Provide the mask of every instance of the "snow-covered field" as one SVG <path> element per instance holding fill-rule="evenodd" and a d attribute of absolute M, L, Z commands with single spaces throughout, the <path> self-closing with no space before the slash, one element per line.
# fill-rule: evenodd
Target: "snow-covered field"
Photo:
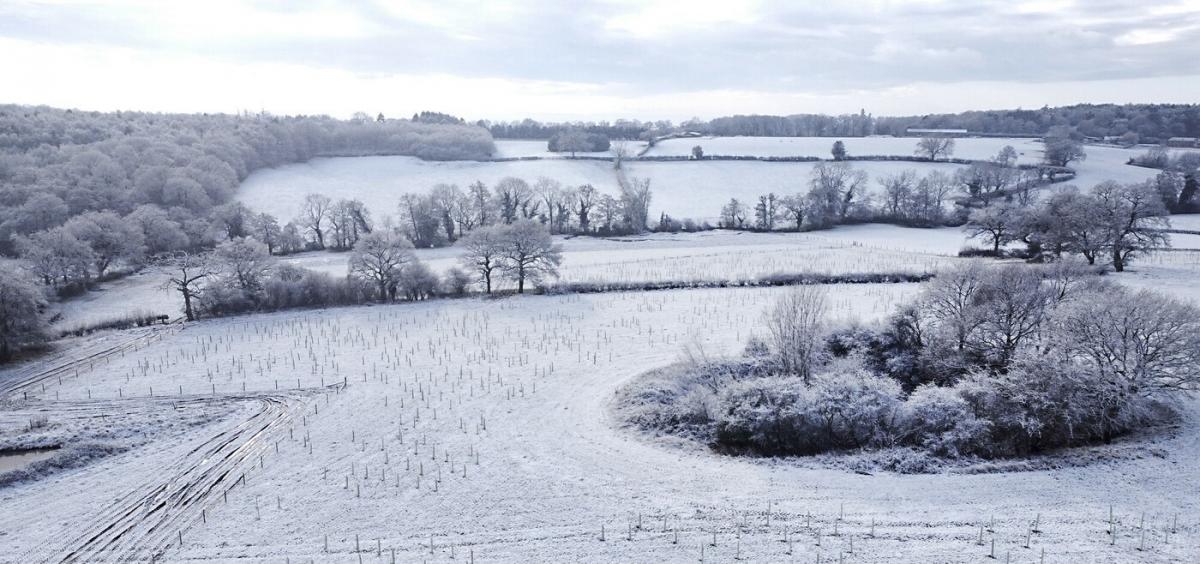
<path fill-rule="evenodd" d="M 5 422 L 47 418 L 45 435 L 80 439 L 89 417 L 104 417 L 107 440 L 129 441 L 131 450 L 0 490 L 1 562 L 56 560 L 101 561 L 157 553 L 159 561 L 342 562 L 397 562 L 686 561 L 774 561 L 933 562 L 989 561 L 993 538 L 998 559 L 1057 562 L 1192 562 L 1200 552 L 1200 501 L 1192 491 L 1200 476 L 1200 423 L 1194 402 L 1176 432 L 1139 444 L 1096 447 L 1091 465 L 1006 474 L 863 475 L 786 460 L 737 459 L 651 441 L 614 425 L 608 408 L 615 389 L 643 372 L 676 361 L 687 346 L 712 355 L 735 354 L 750 335 L 763 332 L 761 311 L 784 289 L 744 288 L 457 300 L 260 315 L 106 334 L 70 341 L 55 356 L 0 372 L 0 389 L 33 398 L 9 402 Z M 812 234 L 715 232 L 616 239 L 564 239 L 566 279 L 638 277 L 810 267 L 809 271 L 931 269 L 949 263 L 963 242 L 962 230 L 859 225 Z M 1116 281 L 1200 300 L 1194 281 L 1200 265 L 1197 253 L 1171 252 L 1146 257 Z M 877 320 L 917 294 L 920 284 L 832 285 L 833 314 L 842 322 Z M 307 253 L 287 260 L 332 272 L 344 272 L 345 254 Z M 113 303 L 144 304 L 139 283 L 104 294 Z M 14 423 L 0 437 L 0 444 L 28 444 L 33 433 Z M 437 269 L 455 262 L 454 249 L 419 251 Z M 1120 523 L 1115 546 L 1106 532 L 1110 505 Z"/>
<path fill-rule="evenodd" d="M 736 198 L 751 209 L 759 196 L 772 192 L 779 196 L 808 193 L 810 176 L 815 163 L 807 162 L 703 161 L 655 162 L 631 162 L 626 165 L 626 175 L 650 179 L 653 196 L 651 204 L 652 217 L 663 211 L 677 218 L 689 218 L 716 223 L 722 207 L 732 198 Z M 937 169 L 951 175 L 963 165 L 908 162 L 856 162 L 851 165 L 856 169 L 866 171 L 869 177 L 862 197 L 875 196 L 882 192 L 876 179 L 906 170 L 913 170 L 921 177 Z"/>
<path fill-rule="evenodd" d="M 761 331 L 761 312 L 779 289 L 725 289 L 457 301 L 279 314 L 196 323 L 141 346 L 137 354 L 112 356 L 28 392 L 36 399 L 17 408 L 44 413 L 54 422 L 58 410 L 81 410 L 91 402 L 212 401 L 243 406 L 225 419 L 45 479 L 0 490 L 6 562 L 58 560 L 74 549 L 79 562 L 155 553 L 164 561 L 323 562 L 392 561 L 471 562 L 615 561 L 658 562 L 713 561 L 834 561 L 985 561 L 994 540 L 998 557 L 1037 562 L 1043 548 L 1049 562 L 1189 562 L 1196 556 L 1200 501 L 1191 490 L 1200 477 L 1200 435 L 1192 418 L 1176 437 L 1157 440 L 1145 458 L 1121 457 L 1084 467 L 1000 475 L 865 475 L 797 466 L 783 460 L 738 459 L 655 444 L 612 425 L 607 406 L 616 388 L 647 369 L 675 361 L 684 345 L 700 345 L 709 354 L 733 354 L 750 334 Z M 835 314 L 840 318 L 875 319 L 917 290 L 914 284 L 832 287 Z M 1115 547 L 1105 533 L 1110 504 L 1121 522 Z M 212 442 L 214 435 L 245 440 L 245 449 L 224 449 Z M 1025 549 L 1029 523 L 1037 518 L 1039 529 Z M 1146 513 L 1145 551 L 1137 524 Z M 1176 514 L 1177 533 L 1163 536 Z M 262 431 L 242 437 L 244 427 Z"/>
<path fill-rule="evenodd" d="M 457 184 L 461 189 L 478 180 L 492 187 L 502 177 L 515 176 L 532 183 L 544 175 L 570 187 L 589 184 L 613 196 L 619 192 L 616 174 L 608 162 L 555 158 L 537 161 L 507 162 L 429 162 L 410 157 L 359 157 L 323 159 L 259 171 L 251 175 L 241 186 L 236 198 L 250 207 L 288 220 L 297 216 L 305 194 L 319 192 L 334 198 L 358 198 L 377 216 L 394 215 L 401 194 L 427 191 L 438 183 Z M 708 161 L 700 162 L 630 162 L 626 174 L 650 179 L 654 196 L 651 203 L 651 216 L 665 212 L 675 217 L 714 221 L 723 205 L 732 197 L 748 203 L 768 192 L 784 195 L 806 192 L 813 163 Z M 701 144 L 709 154 L 764 156 L 827 156 L 833 138 L 783 138 L 731 137 L 727 138 L 679 139 L 664 141 L 651 150 L 649 155 L 687 155 L 694 144 Z M 1079 172 L 1072 183 L 1086 189 L 1102 181 L 1139 182 L 1153 177 L 1158 171 L 1126 165 L 1128 159 L 1146 150 L 1087 145 L 1088 159 L 1072 165 Z M 955 156 L 974 159 L 991 158 L 1005 145 L 1013 145 L 1020 153 L 1020 162 L 1037 162 L 1041 157 L 1041 142 L 1025 139 L 965 139 L 957 139 Z M 876 179 L 908 169 L 923 175 L 935 169 L 951 173 L 962 165 L 903 162 L 854 162 L 853 166 L 868 173 L 867 195 L 880 192 Z M 910 138 L 854 138 L 846 140 L 850 154 L 911 155 L 917 140 Z M 501 140 L 496 143 L 501 157 L 550 156 L 543 141 Z"/>
<path fill-rule="evenodd" d="M 635 282 L 745 280 L 780 273 L 921 273 L 934 271 L 969 242 L 959 228 L 920 229 L 878 224 L 840 226 L 835 229 L 812 233 L 755 233 L 718 230 L 698 233 L 658 234 L 619 238 L 557 237 L 564 250 L 560 282 Z M 58 318 L 53 328 L 60 331 L 110 321 L 142 313 L 179 317 L 182 308 L 178 294 L 165 288 L 166 276 L 149 268 L 133 276 L 106 283 L 82 295 L 53 305 Z M 310 252 L 279 258 L 283 262 L 341 277 L 347 273 L 348 253 Z M 433 270 L 440 273 L 459 264 L 459 248 L 418 249 L 415 254 Z"/>
<path fill-rule="evenodd" d="M 825 137 L 704 137 L 672 139 L 660 142 L 647 152 L 647 156 L 688 156 L 693 146 L 700 145 L 706 155 L 784 157 L 800 156 L 830 158 L 832 145 L 839 138 Z M 1018 151 L 1020 163 L 1038 163 L 1042 157 L 1042 144 L 1030 139 L 974 138 L 955 139 L 954 157 L 970 159 L 985 159 L 994 157 L 1004 145 L 1011 145 Z M 841 139 L 845 145 L 849 155 L 914 155 L 919 138 L 875 137 Z"/>
<path fill-rule="evenodd" d="M 834 138 L 814 137 L 781 138 L 775 137 L 705 137 L 707 138 L 675 139 L 659 142 L 647 155 L 689 155 L 693 146 L 700 145 L 708 155 L 754 156 L 807 156 L 829 158 Z M 1087 189 L 1101 181 L 1112 180 L 1125 183 L 1140 182 L 1153 177 L 1158 171 L 1126 165 L 1130 158 L 1144 154 L 1149 147 L 1124 148 L 1098 145 L 1086 145 L 1087 159 L 1070 165 L 1078 171 L 1073 184 Z M 1034 164 L 1042 161 L 1043 147 L 1041 142 L 1035 139 L 1009 138 L 961 138 L 955 140 L 954 157 L 970 159 L 986 159 L 994 157 L 1005 145 L 1012 145 L 1019 155 L 1018 163 Z M 913 155 L 918 139 L 889 137 L 842 138 L 850 155 Z M 1175 154 L 1186 149 L 1173 149 Z M 855 162 L 856 166 L 869 164 Z"/>
<path fill-rule="evenodd" d="M 301 204 L 307 193 L 321 193 L 333 199 L 356 198 L 364 202 L 375 216 L 395 215 L 401 196 L 406 193 L 426 192 L 439 183 L 454 184 L 465 190 L 472 182 L 481 181 L 492 188 L 501 178 L 510 176 L 522 178 L 531 184 L 543 176 L 556 180 L 569 188 L 589 183 L 603 192 L 615 195 L 618 191 L 616 178 L 610 162 L 556 159 L 536 161 L 496 162 L 454 161 L 447 162 L 425 161 L 412 157 L 354 157 L 314 159 L 308 162 L 259 171 L 247 178 L 238 189 L 237 199 L 256 211 L 272 213 L 282 220 L 294 219 L 299 213 Z"/>

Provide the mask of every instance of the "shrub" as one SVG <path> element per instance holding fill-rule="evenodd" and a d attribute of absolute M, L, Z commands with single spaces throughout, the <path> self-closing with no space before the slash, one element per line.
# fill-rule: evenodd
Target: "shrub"
<path fill-rule="evenodd" d="M 871 374 L 856 367 L 843 369 L 819 375 L 812 384 L 813 400 L 812 409 L 821 422 L 830 448 L 856 448 L 890 446 L 896 442 L 896 427 L 901 390 L 899 384 L 893 380 Z"/>
<path fill-rule="evenodd" d="M 967 401 L 960 396 L 956 390 L 932 385 L 923 385 L 915 390 L 903 405 L 902 425 L 906 443 L 919 445 L 935 455 L 953 458 L 990 450 L 986 447 L 990 423 L 977 418 Z"/>
<path fill-rule="evenodd" d="M 828 445 L 821 440 L 820 421 L 812 416 L 813 393 L 800 379 L 792 377 L 771 377 L 738 382 L 729 386 L 722 392 L 716 430 L 717 446 L 739 452 L 751 452 L 768 455 L 791 454 L 814 454 L 827 450 Z"/>

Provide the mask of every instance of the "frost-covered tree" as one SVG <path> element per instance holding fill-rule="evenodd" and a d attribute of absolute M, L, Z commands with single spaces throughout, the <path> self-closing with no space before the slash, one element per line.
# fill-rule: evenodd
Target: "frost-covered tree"
<path fill-rule="evenodd" d="M 952 155 L 955 147 L 955 142 L 953 138 L 947 137 L 938 137 L 928 136 L 920 139 L 915 150 L 916 155 L 932 160 L 948 157 Z"/>
<path fill-rule="evenodd" d="M 1001 246 L 1016 240 L 1023 217 L 1024 211 L 1017 206 L 1009 204 L 995 204 L 972 211 L 964 228 L 969 238 L 984 238 L 990 245 L 993 254 L 999 256 Z"/>
<path fill-rule="evenodd" d="M 735 198 L 731 198 L 729 202 L 721 208 L 720 219 L 720 225 L 725 228 L 734 229 L 743 229 L 747 214 L 747 208 L 742 202 Z"/>
<path fill-rule="evenodd" d="M 204 285 L 215 273 L 209 255 L 184 251 L 176 251 L 158 257 L 157 262 L 158 268 L 168 276 L 167 287 L 180 293 L 184 301 L 184 312 L 187 320 L 193 322 L 196 318 L 194 304 L 195 300 L 199 297 Z"/>
<path fill-rule="evenodd" d="M 321 194 L 307 194 L 302 204 L 301 215 L 296 222 L 310 234 L 317 247 L 322 249 L 326 247 L 325 234 L 329 215 L 332 205 L 331 199 Z"/>
<path fill-rule="evenodd" d="M 845 161 L 848 154 L 845 144 L 842 140 L 838 140 L 833 143 L 831 151 L 832 156 L 835 161 Z"/>
<path fill-rule="evenodd" d="M 145 248 L 145 236 L 136 223 L 120 217 L 115 212 L 88 212 L 74 217 L 65 224 L 65 228 L 78 239 L 88 245 L 92 251 L 96 276 L 101 278 L 113 263 L 119 261 L 133 262 L 141 258 Z"/>
<path fill-rule="evenodd" d="M 623 214 L 625 222 L 632 231 L 640 233 L 648 229 L 649 206 L 652 198 L 649 178 L 641 179 L 634 177 L 621 184 L 621 202 L 623 209 Z"/>
<path fill-rule="evenodd" d="M 266 245 L 269 254 L 275 254 L 276 250 L 281 248 L 283 235 L 283 231 L 278 222 L 277 218 L 270 214 L 266 213 L 260 213 L 253 216 L 250 229 L 251 235 L 256 239 Z"/>
<path fill-rule="evenodd" d="M 576 216 L 580 232 L 584 233 L 588 233 L 591 227 L 591 212 L 598 200 L 598 192 L 591 184 L 586 184 L 573 191 L 572 210 Z"/>
<path fill-rule="evenodd" d="M 517 282 L 518 293 L 523 293 L 526 281 L 536 282 L 546 277 L 558 277 L 558 267 L 561 262 L 561 247 L 554 243 L 546 227 L 531 220 L 520 220 L 502 232 L 502 270 L 508 277 Z"/>
<path fill-rule="evenodd" d="M 828 301 L 826 290 L 816 285 L 805 285 L 796 287 L 780 297 L 766 313 L 766 323 L 770 336 L 771 347 L 783 373 L 798 376 L 806 383 L 810 382 L 820 358 L 821 350 L 821 339 L 825 330 Z"/>
<path fill-rule="evenodd" d="M 469 271 L 476 274 L 483 281 L 486 293 L 490 294 L 492 290 L 493 275 L 498 270 L 502 268 L 506 235 L 506 228 L 499 226 L 485 226 L 473 230 L 460 240 L 457 244 L 463 251 L 460 261 Z"/>
<path fill-rule="evenodd" d="M 0 269 L 0 362 L 8 360 L 17 352 L 26 347 L 43 343 L 46 337 L 46 325 L 40 310 L 45 304 L 45 297 L 37 286 L 21 273 L 16 271 Z"/>
<path fill-rule="evenodd" d="M 212 255 L 213 265 L 216 270 L 233 285 L 248 295 L 252 295 L 260 289 L 269 272 L 275 264 L 275 260 L 270 254 L 266 245 L 253 238 L 248 237 L 229 240 L 218 245 Z"/>
<path fill-rule="evenodd" d="M 401 275 L 406 267 L 416 262 L 412 243 L 406 238 L 391 230 L 380 229 L 373 231 L 359 239 L 350 255 L 349 264 L 350 273 L 368 281 L 375 286 L 379 301 L 385 302 L 395 298 Z"/>
<path fill-rule="evenodd" d="M 1109 181 L 1095 186 L 1090 194 L 1097 204 L 1098 217 L 1093 218 L 1105 231 L 1104 246 L 1109 255 L 1114 270 L 1121 273 L 1133 257 L 1154 248 L 1167 245 L 1169 240 L 1163 229 L 1168 228 L 1167 211 L 1155 189 L 1150 183 L 1120 184 Z"/>

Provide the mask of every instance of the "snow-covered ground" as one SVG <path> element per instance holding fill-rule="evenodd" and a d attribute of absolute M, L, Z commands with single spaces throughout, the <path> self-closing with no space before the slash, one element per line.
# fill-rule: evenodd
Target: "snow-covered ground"
<path fill-rule="evenodd" d="M 777 273 L 813 273 L 922 272 L 934 271 L 969 242 L 959 228 L 920 229 L 878 224 L 840 226 L 831 230 L 809 233 L 753 233 L 720 230 L 700 233 L 656 234 L 619 238 L 557 237 L 563 248 L 562 282 L 611 282 L 750 279 Z M 53 305 L 58 316 L 53 328 L 62 331 L 145 313 L 178 317 L 183 309 L 178 294 L 166 288 L 166 275 L 151 268 L 132 276 L 99 285 L 97 289 Z M 346 275 L 349 253 L 309 252 L 279 258 L 282 262 L 339 276 Z M 415 254 L 437 273 L 459 265 L 459 248 L 419 249 Z"/>
<path fill-rule="evenodd" d="M 741 459 L 659 445 L 614 427 L 607 408 L 614 391 L 631 377 L 677 359 L 684 345 L 700 346 L 709 354 L 734 354 L 750 334 L 762 331 L 761 312 L 783 289 L 724 289 L 455 301 L 275 314 L 196 323 L 141 348 L 30 391 L 31 404 L 53 420 L 57 411 L 103 401 L 213 401 L 245 403 L 232 416 L 45 479 L 0 490 L 3 561 L 59 560 L 73 548 L 82 562 L 151 554 L 141 547 L 154 547 L 163 561 L 326 562 L 397 561 L 533 562 L 554 561 L 691 562 L 704 561 L 833 561 L 843 556 L 854 562 L 986 562 L 994 538 L 997 557 L 1036 562 L 1044 548 L 1048 562 L 1190 562 L 1198 553 L 1200 502 L 1192 490 L 1200 477 L 1200 435 L 1193 415 L 1175 436 L 1156 440 L 1141 457 L 1118 457 L 1087 466 L 1011 474 L 899 476 L 806 468 L 781 460 Z M 831 287 L 836 316 L 866 320 L 882 316 L 917 290 L 914 284 Z M 218 449 L 215 458 L 205 455 L 215 433 L 235 437 L 244 420 L 265 431 L 247 440 L 248 457 Z M 1105 533 L 1110 505 L 1120 521 L 1115 547 Z M 223 479 L 202 472 L 205 464 L 218 465 Z M 268 410 L 259 398 L 277 398 L 281 407 Z M 1029 522 L 1040 524 L 1025 549 Z M 345 379 L 345 390 L 321 388 Z M 1145 550 L 1138 524 L 1146 517 Z M 1176 534 L 1163 536 L 1178 514 Z M 118 552 L 90 553 L 104 545 Z"/>
<path fill-rule="evenodd" d="M 297 217 L 305 194 L 320 193 L 334 199 L 355 198 L 363 201 L 375 216 L 395 215 L 401 196 L 407 193 L 426 193 L 438 183 L 455 184 L 465 191 L 472 182 L 481 181 L 491 188 L 502 178 L 511 176 L 521 178 L 532 184 L 540 177 L 549 177 L 568 187 L 591 184 L 604 193 L 618 194 L 616 175 L 610 162 L 556 159 L 536 161 L 494 162 L 458 161 L 441 162 L 425 161 L 412 157 L 382 157 L 323 158 L 256 172 L 244 181 L 237 191 L 237 199 L 256 211 L 271 213 L 284 221 Z"/>
<path fill-rule="evenodd" d="M 647 156 L 686 156 L 691 154 L 692 147 L 700 145 L 706 155 L 785 157 L 800 156 L 831 158 L 832 144 L 840 138 L 826 137 L 759 137 L 739 136 L 735 137 L 712 137 L 672 139 L 660 142 L 647 152 Z M 996 156 L 1002 147 L 1009 144 L 1018 151 L 1020 163 L 1038 163 L 1042 157 L 1042 144 L 1031 139 L 974 138 L 955 139 L 954 157 L 970 159 L 987 159 Z M 878 137 L 851 138 L 841 138 L 849 155 L 865 156 L 892 155 L 914 155 L 919 138 Z"/>
<path fill-rule="evenodd" d="M 693 146 L 700 145 L 708 155 L 754 156 L 807 156 L 829 158 L 832 145 L 836 138 L 818 137 L 781 138 L 777 137 L 708 137 L 696 139 L 673 139 L 658 143 L 647 155 L 689 155 Z M 1087 159 L 1070 165 L 1077 170 L 1077 177 L 1072 183 L 1085 189 L 1106 180 L 1113 180 L 1124 183 L 1140 182 L 1156 176 L 1157 171 L 1126 164 L 1130 158 L 1144 154 L 1149 147 L 1124 148 L 1100 145 L 1085 145 Z M 1013 146 L 1019 154 L 1018 163 L 1033 164 L 1042 161 L 1043 147 L 1039 140 L 1016 138 L 962 138 L 955 140 L 954 157 L 970 159 L 986 159 L 994 157 L 1005 145 Z M 918 138 L 868 137 L 868 138 L 842 138 L 850 155 L 914 155 Z M 1177 154 L 1188 149 L 1173 149 L 1172 153 Z M 869 163 L 854 163 L 861 166 Z"/>
<path fill-rule="evenodd" d="M 807 193 L 810 189 L 811 172 L 816 163 L 808 162 L 702 161 L 650 162 L 631 162 L 626 165 L 626 174 L 633 177 L 650 179 L 653 196 L 651 203 L 652 217 L 663 211 L 677 218 L 689 218 L 716 223 L 722 207 L 732 198 L 737 198 L 751 210 L 758 197 L 773 192 L 779 197 Z M 919 178 L 937 169 L 951 175 L 963 165 L 908 162 L 868 162 L 852 162 L 853 168 L 864 171 L 869 175 L 861 198 L 876 196 L 882 192 L 877 180 L 885 176 L 907 170 L 915 171 Z"/>

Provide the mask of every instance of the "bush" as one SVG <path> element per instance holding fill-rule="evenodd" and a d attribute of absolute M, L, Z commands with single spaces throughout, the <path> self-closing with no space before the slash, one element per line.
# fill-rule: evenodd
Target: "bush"
<path fill-rule="evenodd" d="M 960 396 L 956 390 L 932 385 L 923 385 L 913 392 L 903 405 L 902 425 L 906 443 L 919 445 L 934 455 L 952 458 L 989 451 L 987 447 L 990 424 L 977 418 L 967 401 Z"/>
<path fill-rule="evenodd" d="M 901 391 L 899 384 L 893 380 L 871 374 L 863 370 L 847 366 L 843 371 L 822 374 L 814 380 L 812 390 L 814 395 L 812 408 L 822 423 L 828 442 L 828 448 L 861 448 L 889 446 L 895 443 Z"/>
<path fill-rule="evenodd" d="M 813 393 L 800 379 L 792 377 L 771 377 L 738 382 L 727 387 L 721 394 L 716 430 L 716 443 L 718 447 L 735 452 L 748 452 L 767 455 L 796 454 L 814 454 L 827 450 L 828 446 L 822 439 L 820 420 L 812 416 Z"/>

